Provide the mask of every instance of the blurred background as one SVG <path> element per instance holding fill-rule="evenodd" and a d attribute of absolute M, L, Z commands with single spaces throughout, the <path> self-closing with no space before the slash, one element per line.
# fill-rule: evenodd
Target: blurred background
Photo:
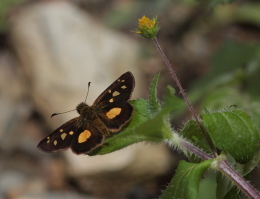
<path fill-rule="evenodd" d="M 170 149 L 164 144 L 139 143 L 108 155 L 92 157 L 84 155 L 77 156 L 70 151 L 49 154 L 39 151 L 36 146 L 40 141 L 60 125 L 77 115 L 75 112 L 65 114 L 50 118 L 51 113 L 74 109 L 86 96 L 88 81 L 92 82 L 87 101 L 90 106 L 98 95 L 123 73 L 131 70 L 136 79 L 136 87 L 132 98 L 147 98 L 149 94 L 149 86 L 153 77 L 158 72 L 162 73 L 159 83 L 159 97 L 162 101 L 168 83 L 176 88 L 157 50 L 151 41 L 143 39 L 131 31 L 137 28 L 139 18 L 145 15 L 152 18 L 158 15 L 160 28 L 158 39 L 170 60 L 184 87 L 188 92 L 198 111 L 205 106 L 216 110 L 225 106 L 235 104 L 247 110 L 260 126 L 256 118 L 260 115 L 259 105 L 260 67 L 259 61 L 260 51 L 260 4 L 258 0 L 237 1 L 154 0 L 70 0 L 0 0 L 0 7 L 0 162 L 0 198 L 12 199 L 51 198 L 69 198 L 82 199 L 114 198 L 143 199 L 158 198 L 162 190 L 166 188 L 178 165 L 178 161 L 186 158 L 181 154 Z M 204 191 L 199 198 L 211 198 L 214 191 L 214 174 L 203 180 Z M 190 115 L 188 111 L 177 118 L 173 116 L 173 128 L 178 130 Z M 260 188 L 259 171 L 254 171 L 253 178 L 248 178 L 256 187 Z"/>

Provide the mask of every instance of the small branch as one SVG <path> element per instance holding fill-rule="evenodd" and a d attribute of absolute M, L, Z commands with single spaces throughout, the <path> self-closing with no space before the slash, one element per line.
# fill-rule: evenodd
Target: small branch
<path fill-rule="evenodd" d="M 154 38 L 153 40 L 159 51 L 169 70 L 179 89 L 184 99 L 188 105 L 189 109 L 197 123 L 205 137 L 205 138 L 209 144 L 212 152 L 213 156 L 216 157 L 215 151 L 216 151 L 215 147 L 202 125 L 197 115 L 194 110 L 194 109 L 189 100 L 177 76 L 170 63 L 162 49 L 157 39 L 158 38 Z"/>
<path fill-rule="evenodd" d="M 222 160 L 219 165 L 219 170 L 221 170 L 223 174 L 224 174 L 229 178 L 235 183 L 236 183 L 239 188 L 249 197 L 252 199 L 260 199 L 260 193 L 249 183 L 238 173 L 231 167 L 227 161 L 228 160 Z"/>
<path fill-rule="evenodd" d="M 222 159 L 219 163 L 218 167 L 214 169 L 218 169 L 222 174 L 226 176 L 240 188 L 249 198 L 254 199 L 260 199 L 260 193 L 248 182 L 238 173 L 233 169 L 227 161 L 226 159 Z M 189 142 L 185 140 L 182 141 L 184 147 L 191 152 L 203 159 L 208 160 L 214 158 Z"/>
<path fill-rule="evenodd" d="M 189 142 L 185 140 L 183 140 L 182 143 L 185 148 L 196 155 L 205 160 L 208 160 L 214 158 L 208 154 L 204 152 L 200 149 Z"/>
<path fill-rule="evenodd" d="M 227 160 L 222 157 L 224 156 L 219 156 L 214 159 L 219 163 L 217 164 L 213 164 L 216 166 L 211 167 L 212 169 L 220 171 L 222 174 L 226 176 L 240 188 L 249 198 L 254 199 L 260 199 L 260 193 L 248 182 L 238 173 L 231 167 Z M 183 152 L 187 150 L 192 153 L 205 160 L 208 160 L 213 158 L 212 156 L 204 152 L 199 148 L 193 145 L 193 144 L 179 136 L 178 134 L 175 134 L 174 138 L 169 142 L 174 146 L 179 146 Z"/>

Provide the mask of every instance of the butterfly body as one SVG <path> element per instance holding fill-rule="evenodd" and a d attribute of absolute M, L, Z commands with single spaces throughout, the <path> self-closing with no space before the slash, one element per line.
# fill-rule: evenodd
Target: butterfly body
<path fill-rule="evenodd" d="M 38 145 L 39 149 L 45 152 L 54 152 L 60 150 L 65 150 L 70 147 L 74 153 L 79 154 L 87 153 L 102 145 L 107 137 L 111 136 L 111 132 L 115 133 L 120 131 L 122 127 L 128 123 L 132 117 L 134 109 L 132 105 L 128 102 L 131 96 L 135 83 L 134 78 L 131 72 L 126 72 L 113 83 L 103 92 L 100 95 L 95 101 L 91 107 L 84 102 L 80 103 L 76 108 L 76 109 L 80 116 L 70 120 L 58 128 L 51 134 L 41 141 Z"/>
<path fill-rule="evenodd" d="M 93 105 L 94 106 L 90 106 L 88 105 L 84 102 L 81 102 L 76 108 L 77 111 L 80 115 L 80 120 L 81 126 L 85 129 L 87 128 L 89 124 L 87 123 L 90 123 L 96 127 L 99 131 L 100 133 L 101 131 L 103 135 L 104 134 L 105 137 L 109 137 L 110 136 L 110 132 L 107 129 L 105 125 L 100 119 L 98 116 L 99 111 L 100 112 L 98 107 Z"/>

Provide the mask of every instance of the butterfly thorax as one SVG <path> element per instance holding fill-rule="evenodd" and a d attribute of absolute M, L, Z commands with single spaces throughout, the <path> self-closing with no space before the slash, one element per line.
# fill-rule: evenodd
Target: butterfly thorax
<path fill-rule="evenodd" d="M 88 105 L 84 102 L 83 102 L 79 104 L 76 108 L 77 111 L 80 115 L 82 119 L 82 122 L 87 121 L 92 121 L 92 120 L 97 118 L 96 112 L 95 111 L 93 107 L 94 106 L 90 106 Z"/>

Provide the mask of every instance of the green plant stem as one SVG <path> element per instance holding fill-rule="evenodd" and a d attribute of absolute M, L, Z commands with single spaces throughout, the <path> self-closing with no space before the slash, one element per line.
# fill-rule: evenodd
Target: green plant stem
<path fill-rule="evenodd" d="M 249 198 L 254 199 L 260 199 L 260 193 L 249 183 L 238 173 L 233 169 L 227 161 L 228 160 L 223 160 L 219 163 L 218 168 L 224 175 L 225 175 L 233 181 Z"/>
<path fill-rule="evenodd" d="M 170 63 L 162 49 L 157 39 L 158 38 L 154 38 L 153 40 L 160 53 L 168 68 L 179 89 L 184 99 L 188 105 L 189 109 L 192 114 L 198 125 L 205 137 L 205 138 L 209 144 L 212 152 L 213 156 L 216 157 L 215 151 L 216 151 L 214 146 L 212 142 L 202 125 L 198 117 L 185 92 L 177 76 Z"/>
<path fill-rule="evenodd" d="M 191 152 L 195 154 L 199 157 L 205 160 L 208 160 L 214 158 L 208 154 L 204 152 L 200 149 L 189 142 L 185 140 L 183 140 L 182 143 L 185 148 Z"/>
<path fill-rule="evenodd" d="M 219 162 L 217 170 L 221 171 L 224 175 L 231 179 L 244 193 L 252 199 L 260 199 L 260 193 L 238 173 L 232 168 L 228 162 L 224 159 Z M 183 88 L 182 87 L 178 78 L 169 61 L 161 48 L 159 43 L 158 42 L 157 38 L 153 39 L 153 40 L 165 62 L 172 76 L 180 90 L 181 93 L 184 99 L 188 105 L 189 109 L 193 115 L 193 116 L 205 137 L 209 144 L 210 145 L 213 156 L 215 157 L 218 155 L 214 152 L 216 151 L 214 146 L 212 142 L 201 123 L 190 102 Z M 212 156 L 204 152 L 203 151 L 192 144 L 185 140 L 182 141 L 182 146 L 187 150 L 206 160 L 214 158 Z"/>
<path fill-rule="evenodd" d="M 222 174 L 226 176 L 236 184 L 249 198 L 254 199 L 260 199 L 260 193 L 248 182 L 238 173 L 233 169 L 226 159 L 222 159 L 221 161 L 220 159 L 218 166 L 213 169 L 219 170 Z M 189 142 L 185 140 L 183 140 L 182 143 L 185 148 L 191 152 L 195 154 L 199 157 L 206 160 L 212 159 L 212 156 L 211 156 L 195 146 Z M 220 155 L 219 158 L 221 157 Z"/>

